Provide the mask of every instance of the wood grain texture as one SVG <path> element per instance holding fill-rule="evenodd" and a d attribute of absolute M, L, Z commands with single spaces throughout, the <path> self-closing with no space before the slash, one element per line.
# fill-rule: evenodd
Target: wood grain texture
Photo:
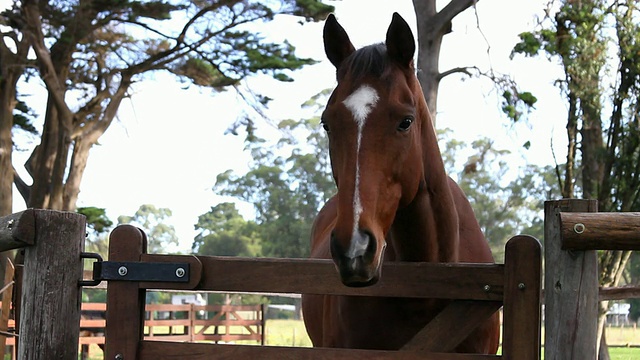
<path fill-rule="evenodd" d="M 18 358 L 23 360 L 38 359 L 77 359 L 80 316 L 81 292 L 78 282 L 82 275 L 82 262 L 79 255 L 83 249 L 86 230 L 85 216 L 76 213 L 45 210 L 35 210 L 35 245 L 25 248 L 24 267 L 20 313 L 20 339 L 18 349 Z"/>
<path fill-rule="evenodd" d="M 402 349 L 413 351 L 448 352 L 454 351 L 456 347 L 472 333 L 479 325 L 483 323 L 498 310 L 502 307 L 502 302 L 457 300 L 452 302 L 411 339 Z"/>
<path fill-rule="evenodd" d="M 142 341 L 140 349 L 140 359 L 173 360 L 183 359 L 196 360 L 249 359 L 272 360 L 324 360 L 328 359 L 337 360 L 434 360 L 491 360 L 500 359 L 500 356 L 490 355 L 480 355 L 437 353 L 403 352 L 347 349 L 312 348 L 292 348 L 273 346 L 261 347 L 257 346 L 198 344 L 175 343 L 156 341 Z"/>
<path fill-rule="evenodd" d="M 505 289 L 503 315 L 503 330 L 502 353 L 507 359 L 530 360 L 540 360 L 540 343 L 542 272 L 542 251 L 540 243 L 533 237 L 522 235 L 514 237 L 507 242 L 505 249 Z"/>
<path fill-rule="evenodd" d="M 571 252 L 561 249 L 562 244 L 560 218 L 560 213 L 577 212 L 597 212 L 597 202 L 593 200 L 566 199 L 545 202 L 545 280 L 544 284 L 545 308 L 545 360 L 572 360 L 595 359 L 597 326 L 598 276 L 596 250 Z"/>
<path fill-rule="evenodd" d="M 105 350 L 105 359 L 115 359 L 118 354 L 124 359 L 137 359 L 137 351 L 139 343 L 143 336 L 143 325 L 145 290 L 139 288 L 139 282 L 110 281 L 107 285 L 106 343 Z M 128 225 L 120 225 L 110 234 L 109 261 L 139 261 L 141 256 L 146 250 L 146 235 L 138 228 Z"/>
<path fill-rule="evenodd" d="M 374 286 L 360 288 L 346 287 L 340 282 L 335 266 L 331 260 L 306 259 L 277 259 L 198 256 L 203 266 L 202 278 L 197 290 L 251 292 L 332 294 L 364 296 L 384 296 L 501 301 L 503 297 L 504 265 L 490 264 L 440 264 L 396 262 L 383 264 L 381 281 Z M 490 291 L 485 290 L 485 285 L 489 285 Z"/>
<path fill-rule="evenodd" d="M 5 216 L 0 218 L 0 252 L 23 247 L 34 244 L 36 234 L 35 229 L 35 209 L 29 209 L 24 211 Z"/>
<path fill-rule="evenodd" d="M 591 213 L 560 213 L 560 223 L 562 235 L 562 250 L 640 250 L 640 212 L 604 213 L 599 212 Z"/>

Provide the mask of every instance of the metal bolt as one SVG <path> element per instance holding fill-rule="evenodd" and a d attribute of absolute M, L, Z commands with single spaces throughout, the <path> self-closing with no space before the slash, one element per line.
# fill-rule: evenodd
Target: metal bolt
<path fill-rule="evenodd" d="M 116 354 L 114 358 L 116 360 L 124 360 L 124 356 L 121 354 Z"/>
<path fill-rule="evenodd" d="M 11 230 L 12 229 L 14 224 L 14 220 L 12 219 L 8 221 L 7 225 L 7 229 Z"/>
<path fill-rule="evenodd" d="M 125 276 L 128 272 L 128 271 L 127 267 L 123 266 L 122 266 L 118 268 L 118 274 L 121 276 Z M 119 353 L 118 355 L 120 355 Z"/>
<path fill-rule="evenodd" d="M 489 292 L 491 290 L 491 286 L 489 285 L 484 285 L 483 289 L 485 292 Z"/>
<path fill-rule="evenodd" d="M 178 278 L 181 278 L 185 276 L 186 272 L 184 268 L 180 267 L 176 269 L 175 274 Z"/>
<path fill-rule="evenodd" d="M 584 224 L 580 223 L 576 223 L 574 226 L 574 232 L 578 234 L 582 234 L 585 231 L 586 227 Z"/>
<path fill-rule="evenodd" d="M 524 283 L 519 283 L 518 285 L 518 289 L 523 290 L 524 290 L 526 286 L 525 285 Z"/>

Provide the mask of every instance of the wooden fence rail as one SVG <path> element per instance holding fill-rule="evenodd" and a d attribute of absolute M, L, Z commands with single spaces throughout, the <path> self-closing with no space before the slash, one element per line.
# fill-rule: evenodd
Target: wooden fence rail
<path fill-rule="evenodd" d="M 382 279 L 374 287 L 352 288 L 343 286 L 336 275 L 333 263 L 329 260 L 285 259 L 256 259 L 174 255 L 152 255 L 144 253 L 146 237 L 138 228 L 124 225 L 117 228 L 111 233 L 109 260 L 115 262 L 188 263 L 190 277 L 188 283 L 117 281 L 109 281 L 107 285 L 107 329 L 106 358 L 143 359 L 167 359 L 180 358 L 203 359 L 253 358 L 266 359 L 433 359 L 508 359 L 531 360 L 539 358 L 540 336 L 541 248 L 537 240 L 526 236 L 519 236 L 510 240 L 506 247 L 505 264 L 456 264 L 390 263 L 384 265 Z M 453 325 L 451 329 L 425 330 L 427 335 L 436 339 L 429 348 L 399 352 L 316 348 L 312 349 L 203 344 L 170 343 L 143 339 L 143 301 L 146 289 L 176 289 L 198 291 L 223 291 L 285 293 L 322 293 L 357 296 L 393 296 L 472 300 L 480 302 L 475 306 L 489 316 L 486 307 L 496 310 L 504 303 L 503 356 L 489 355 L 463 355 L 428 352 L 454 346 L 452 338 L 465 338 L 464 331 L 472 331 Z M 443 311 L 445 318 L 439 319 L 442 324 L 452 325 L 458 314 L 453 311 Z M 455 301 L 450 306 L 457 307 L 460 303 Z M 475 317 L 479 323 L 483 317 Z"/>
<path fill-rule="evenodd" d="M 245 341 L 254 341 L 262 345 L 264 344 L 264 305 L 240 305 L 148 304 L 145 307 L 145 329 L 144 338 L 148 340 L 192 341 L 212 341 L 216 342 Z M 106 303 L 82 303 L 81 310 L 79 345 L 98 344 L 105 344 L 104 330 L 106 326 Z M 15 333 L 15 320 L 11 318 L 8 321 L 8 332 Z M 14 346 L 16 337 L 8 336 L 5 345 Z"/>
<path fill-rule="evenodd" d="M 389 263 L 384 265 L 382 280 L 375 286 L 357 289 L 343 286 L 336 275 L 333 263 L 329 260 L 245 259 L 199 256 L 154 255 L 146 254 L 146 236 L 138 228 L 121 225 L 111 233 L 109 260 L 111 264 L 181 263 L 181 276 L 188 272 L 185 283 L 142 281 L 120 278 L 107 284 L 106 341 L 106 359 L 225 359 L 234 358 L 287 359 L 499 359 L 533 360 L 539 358 L 540 338 L 541 249 L 538 241 L 528 236 L 516 236 L 507 243 L 504 264 L 465 264 Z M 286 293 L 321 293 L 357 296 L 385 296 L 452 299 L 452 304 L 436 319 L 442 324 L 449 324 L 450 328 L 428 327 L 418 335 L 432 340 L 426 348 L 413 347 L 401 352 L 340 349 L 309 349 L 273 347 L 179 343 L 144 339 L 145 293 L 147 289 L 160 289 Z M 82 277 L 82 250 L 85 232 L 85 219 L 82 215 L 45 210 L 29 210 L 0 220 L 0 250 L 22 246 L 26 247 L 22 300 L 17 312 L 24 321 L 16 321 L 21 326 L 17 352 L 20 359 L 76 359 L 80 319 L 80 292 L 79 281 Z M 479 310 L 481 314 L 467 317 L 479 324 L 494 309 L 504 306 L 502 355 L 467 355 L 444 353 L 456 345 L 453 338 L 462 339 L 472 330 L 471 326 L 460 328 L 454 324 L 460 313 L 450 310 L 460 308 L 461 300 Z"/>

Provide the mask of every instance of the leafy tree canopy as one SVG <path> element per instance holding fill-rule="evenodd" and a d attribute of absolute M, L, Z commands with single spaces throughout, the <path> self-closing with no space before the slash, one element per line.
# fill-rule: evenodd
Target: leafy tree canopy
<path fill-rule="evenodd" d="M 239 212 L 233 203 L 222 203 L 215 206 L 208 212 L 199 216 L 195 229 L 200 232 L 195 238 L 192 246 L 193 252 L 203 255 L 236 256 L 260 256 L 262 251 L 260 235 L 258 227 L 256 223 L 252 221 L 246 221 Z"/>
<path fill-rule="evenodd" d="M 328 147 L 326 135 L 320 124 L 320 117 L 314 116 L 308 119 L 298 120 L 284 120 L 279 125 L 283 137 L 275 144 L 270 146 L 254 132 L 247 132 L 247 149 L 251 152 L 253 160 L 247 173 L 243 175 L 236 175 L 231 170 L 218 175 L 214 190 L 222 195 L 230 196 L 254 205 L 256 216 L 255 222 L 259 227 L 263 255 L 273 257 L 307 257 L 309 252 L 309 238 L 311 225 L 319 209 L 334 192 L 327 151 Z M 327 92 L 323 92 L 302 106 L 313 108 L 320 105 L 326 98 Z"/>
<path fill-rule="evenodd" d="M 146 233 L 148 242 L 147 249 L 148 253 L 163 253 L 172 252 L 171 247 L 177 247 L 179 243 L 174 227 L 166 222 L 172 214 L 171 210 L 166 208 L 157 208 L 155 205 L 145 204 L 140 206 L 133 216 L 122 215 L 118 217 L 118 225 L 125 224 L 129 224 L 137 226 Z"/>

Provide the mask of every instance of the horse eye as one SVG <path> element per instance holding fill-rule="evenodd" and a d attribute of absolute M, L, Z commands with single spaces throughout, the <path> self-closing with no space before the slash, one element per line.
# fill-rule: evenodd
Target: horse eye
<path fill-rule="evenodd" d="M 400 123 L 397 128 L 399 131 L 403 131 L 403 132 L 408 130 L 413 122 L 413 118 L 411 117 L 405 117 Z"/>
<path fill-rule="evenodd" d="M 321 122 L 321 124 L 324 130 L 328 133 L 330 132 L 329 126 L 324 122 Z"/>

